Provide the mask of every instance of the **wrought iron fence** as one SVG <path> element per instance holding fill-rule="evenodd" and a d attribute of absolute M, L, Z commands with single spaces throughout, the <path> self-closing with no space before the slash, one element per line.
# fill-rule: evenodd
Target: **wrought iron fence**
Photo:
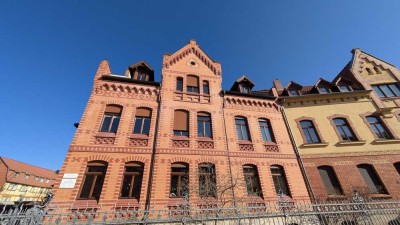
<path fill-rule="evenodd" d="M 229 207 L 222 207 L 217 204 L 201 205 L 191 203 L 186 199 L 175 205 L 170 205 L 162 209 L 143 210 L 136 206 L 115 207 L 111 209 L 85 207 L 81 208 L 63 208 L 48 204 L 27 209 L 21 206 L 10 209 L 4 209 L 0 214 L 0 224 L 15 225 L 48 224 L 64 224 L 68 225 L 81 224 L 189 224 L 240 225 L 244 224 L 263 225 L 273 225 L 277 224 L 288 225 L 383 225 L 400 225 L 400 201 L 392 200 L 365 200 L 356 193 L 352 199 L 320 202 L 316 203 L 293 201 L 282 196 L 275 201 L 268 203 L 247 203 L 241 206 Z"/>

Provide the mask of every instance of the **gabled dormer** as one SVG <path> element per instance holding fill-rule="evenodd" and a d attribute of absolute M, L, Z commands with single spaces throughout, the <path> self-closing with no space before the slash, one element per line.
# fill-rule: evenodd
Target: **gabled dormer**
<path fill-rule="evenodd" d="M 127 72 L 129 74 L 126 74 L 128 77 L 129 75 L 132 80 L 143 81 L 154 81 L 154 71 L 146 62 L 142 61 L 139 62 L 134 64 L 133 64 L 128 67 Z"/>
<path fill-rule="evenodd" d="M 332 86 L 332 91 L 339 92 L 350 92 L 355 90 L 357 88 L 354 86 L 354 82 L 349 79 L 343 78 L 344 77 L 339 77 L 334 84 L 333 88 Z"/>
<path fill-rule="evenodd" d="M 232 86 L 230 90 L 230 91 L 234 91 L 247 94 L 250 94 L 253 87 L 254 87 L 254 83 L 244 75 L 235 81 L 235 82 Z"/>
<path fill-rule="evenodd" d="M 303 86 L 293 81 L 290 81 L 290 82 L 285 89 L 285 90 L 283 94 L 289 96 L 297 96 L 301 95 L 301 90 L 303 87 Z"/>
<path fill-rule="evenodd" d="M 310 92 L 312 93 L 325 94 L 331 93 L 331 91 L 330 89 L 332 85 L 332 83 L 322 78 L 320 78 L 316 83 Z"/>

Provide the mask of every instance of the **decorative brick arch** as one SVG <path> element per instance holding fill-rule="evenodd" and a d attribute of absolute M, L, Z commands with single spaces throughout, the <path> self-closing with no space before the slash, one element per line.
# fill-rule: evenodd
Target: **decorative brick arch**
<path fill-rule="evenodd" d="M 295 121 L 302 137 L 303 139 L 303 143 L 307 143 L 307 141 L 302 129 L 300 122 L 304 120 L 308 120 L 312 122 L 318 136 L 321 142 L 324 143 L 325 141 L 322 136 L 317 124 L 315 118 L 310 117 L 306 117 L 305 116 L 295 119 Z"/>
<path fill-rule="evenodd" d="M 362 140 L 356 130 L 355 127 L 350 119 L 348 115 L 340 114 L 334 114 L 332 115 L 327 117 L 331 124 L 340 141 L 344 141 L 341 136 L 339 132 L 336 128 L 336 126 L 333 120 L 334 119 L 338 118 L 342 118 L 346 120 L 347 124 L 348 124 L 350 129 L 354 134 L 357 140 L 360 141 Z"/>
<path fill-rule="evenodd" d="M 179 156 L 172 158 L 168 161 L 171 163 L 171 164 L 179 162 L 181 162 L 185 163 L 190 164 L 192 160 L 188 159 L 190 158 Z"/>
<path fill-rule="evenodd" d="M 128 156 L 122 159 L 122 161 L 124 164 L 128 162 L 135 161 L 144 163 L 148 163 L 149 160 L 141 156 L 133 155 L 135 156 Z"/>
<path fill-rule="evenodd" d="M 111 158 L 105 155 L 92 155 L 84 158 L 84 162 L 96 161 L 96 160 L 108 162 L 109 163 L 113 161 Z"/>

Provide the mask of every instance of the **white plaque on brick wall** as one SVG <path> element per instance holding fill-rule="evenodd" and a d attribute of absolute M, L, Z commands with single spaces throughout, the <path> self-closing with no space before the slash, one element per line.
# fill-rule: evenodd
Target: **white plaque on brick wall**
<path fill-rule="evenodd" d="M 78 175 L 79 174 L 75 174 L 67 173 L 65 174 L 64 174 L 63 178 L 59 186 L 59 188 L 74 188 Z"/>

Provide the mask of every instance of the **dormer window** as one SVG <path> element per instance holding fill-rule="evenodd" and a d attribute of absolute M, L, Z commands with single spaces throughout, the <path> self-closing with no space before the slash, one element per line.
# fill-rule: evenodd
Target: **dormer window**
<path fill-rule="evenodd" d="M 136 80 L 145 81 L 146 81 L 146 73 L 142 72 L 138 72 L 136 78 Z"/>
<path fill-rule="evenodd" d="M 289 91 L 292 97 L 293 96 L 298 96 L 299 94 L 297 90 L 289 90 Z"/>
<path fill-rule="evenodd" d="M 345 84 L 341 84 L 340 86 L 339 84 L 339 88 L 340 92 L 348 92 L 352 91 L 351 87 L 349 85 Z"/>
<path fill-rule="evenodd" d="M 320 87 L 318 88 L 320 93 L 323 94 L 329 93 L 329 92 L 328 88 L 324 87 Z"/>
<path fill-rule="evenodd" d="M 243 93 L 248 93 L 246 94 L 250 93 L 250 89 L 247 85 L 243 84 L 241 84 L 240 87 L 240 92 Z"/>

